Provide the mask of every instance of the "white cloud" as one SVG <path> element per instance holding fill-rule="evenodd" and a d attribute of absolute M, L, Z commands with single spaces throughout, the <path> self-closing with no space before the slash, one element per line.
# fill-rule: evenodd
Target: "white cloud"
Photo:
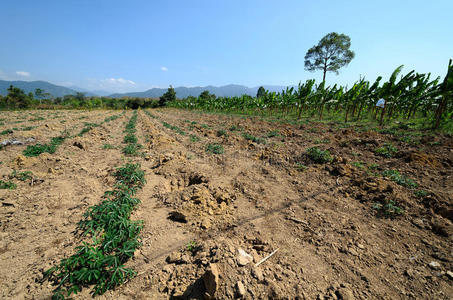
<path fill-rule="evenodd" d="M 161 70 L 165 72 L 168 71 L 168 68 L 163 66 L 163 67 L 160 68 Z"/>
<path fill-rule="evenodd" d="M 101 81 L 101 82 L 106 84 L 113 85 L 119 85 L 123 86 L 128 85 L 134 85 L 136 84 L 134 81 L 121 78 L 110 78 L 102 80 Z"/>
<path fill-rule="evenodd" d="M 20 76 L 27 77 L 31 76 L 30 75 L 30 73 L 25 71 L 16 71 L 16 74 Z"/>

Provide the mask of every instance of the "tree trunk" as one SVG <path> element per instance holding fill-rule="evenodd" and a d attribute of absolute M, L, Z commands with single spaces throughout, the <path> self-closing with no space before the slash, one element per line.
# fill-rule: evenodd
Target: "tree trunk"
<path fill-rule="evenodd" d="M 385 112 L 387 104 L 387 102 L 384 104 L 384 108 L 382 108 L 380 119 L 380 122 L 379 122 L 382 127 L 383 121 L 383 119 Z"/>

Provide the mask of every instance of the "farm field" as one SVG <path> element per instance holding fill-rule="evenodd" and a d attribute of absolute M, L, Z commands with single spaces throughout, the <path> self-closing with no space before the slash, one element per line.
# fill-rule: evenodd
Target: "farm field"
<path fill-rule="evenodd" d="M 416 131 L 404 127 L 378 130 L 355 126 L 344 128 L 337 123 L 306 122 L 298 124 L 287 124 L 256 117 L 248 117 L 164 108 L 160 109 L 130 111 L 25 111 L 0 113 L 0 143 L 5 140 L 25 141 L 25 145 L 5 145 L 0 151 L 0 202 L 0 299 L 46 299 L 52 296 L 55 287 L 52 280 L 45 280 L 42 273 L 75 253 L 75 248 L 90 239 L 77 233 L 78 225 L 88 208 L 101 203 L 104 193 L 116 187 L 118 168 L 128 164 L 137 164 L 144 172 L 144 181 L 134 196 L 142 202 L 131 212 L 130 220 L 144 220 L 139 234 L 142 245 L 133 251 L 132 259 L 124 259 L 125 267 L 133 269 L 137 274 L 96 298 L 101 299 L 235 298 L 256 299 L 451 299 L 453 274 L 453 141 L 452 136 L 430 131 Z M 54 146 L 51 151 L 35 155 L 26 155 L 28 147 L 37 143 Z M 85 285 L 73 298 L 82 299 L 91 297 L 94 285 Z M 124 131 L 136 114 L 136 125 L 128 139 Z M 54 137 L 64 137 L 55 144 Z"/>

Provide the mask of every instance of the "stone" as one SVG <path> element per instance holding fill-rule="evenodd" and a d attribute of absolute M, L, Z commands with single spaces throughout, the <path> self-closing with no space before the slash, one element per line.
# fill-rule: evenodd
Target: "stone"
<path fill-rule="evenodd" d="M 173 271 L 173 266 L 171 265 L 166 265 L 162 268 L 163 272 L 169 273 L 172 273 Z"/>
<path fill-rule="evenodd" d="M 212 225 L 209 219 L 203 219 L 201 222 L 201 226 L 199 226 L 203 229 L 209 229 Z"/>
<path fill-rule="evenodd" d="M 406 271 L 405 269 L 404 275 L 410 278 L 414 278 L 414 271 L 411 269 L 407 269 Z"/>
<path fill-rule="evenodd" d="M 78 139 L 74 141 L 73 144 L 74 146 L 78 147 L 78 148 L 83 150 L 87 150 L 87 146 L 86 145 L 82 140 Z"/>
<path fill-rule="evenodd" d="M 365 246 L 359 243 L 357 243 L 356 246 L 360 249 L 364 250 L 365 248 Z"/>
<path fill-rule="evenodd" d="M 202 278 L 206 289 L 206 292 L 209 296 L 209 298 L 215 298 L 215 294 L 218 288 L 220 283 L 219 280 L 219 270 L 217 264 L 210 264 Z"/>
<path fill-rule="evenodd" d="M 245 297 L 246 291 L 244 284 L 243 285 L 242 281 L 238 281 L 236 284 L 236 288 L 237 296 L 241 298 Z"/>
<path fill-rule="evenodd" d="M 166 259 L 167 262 L 170 263 L 179 263 L 181 259 L 181 253 L 177 252 L 179 251 L 175 251 L 171 253 Z"/>
<path fill-rule="evenodd" d="M 264 276 L 263 275 L 262 270 L 256 267 L 252 269 L 252 276 L 258 280 L 258 282 L 262 282 L 264 280 Z"/>
<path fill-rule="evenodd" d="M 167 217 L 171 220 L 182 223 L 187 223 L 187 218 L 186 214 L 180 211 L 173 211 L 169 213 L 169 217 Z"/>
<path fill-rule="evenodd" d="M 355 299 L 351 290 L 347 288 L 341 288 L 336 291 L 336 294 L 339 300 L 351 300 Z"/>
<path fill-rule="evenodd" d="M 451 280 L 453 280 L 453 272 L 449 271 L 446 272 L 447 277 Z"/>
<path fill-rule="evenodd" d="M 253 261 L 253 257 L 242 249 L 240 247 L 238 250 L 237 262 L 239 266 L 244 266 L 248 264 Z"/>
<path fill-rule="evenodd" d="M 440 268 L 440 264 L 438 262 L 434 261 L 433 261 L 429 263 L 429 267 L 433 269 L 438 269 Z"/>

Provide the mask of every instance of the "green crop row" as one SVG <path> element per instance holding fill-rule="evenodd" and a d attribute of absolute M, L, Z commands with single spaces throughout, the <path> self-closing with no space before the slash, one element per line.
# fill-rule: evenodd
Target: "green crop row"
<path fill-rule="evenodd" d="M 56 151 L 59 145 L 62 144 L 65 139 L 73 137 L 74 136 L 70 136 L 68 132 L 65 131 L 59 136 L 51 139 L 50 143 L 46 144 L 42 144 L 38 143 L 34 145 L 29 145 L 23 152 L 24 156 L 31 157 L 38 156 L 45 152 L 52 154 Z M 96 123 L 85 123 L 85 126 L 77 136 L 81 136 L 89 131 L 95 127 L 99 126 L 104 123 L 109 122 L 118 118 L 122 116 L 124 112 L 123 113 L 115 116 L 107 117 L 105 120 L 98 124 Z"/>
<path fill-rule="evenodd" d="M 102 294 L 116 287 L 135 275 L 135 271 L 125 267 L 125 263 L 134 256 L 134 252 L 141 244 L 139 234 L 143 226 L 143 221 L 131 221 L 130 217 L 133 210 L 141 201 L 134 197 L 136 193 L 145 183 L 144 173 L 139 164 L 128 163 L 124 166 L 116 169 L 115 173 L 116 183 L 113 190 L 104 192 L 102 203 L 89 207 L 84 214 L 84 218 L 78 224 L 77 232 L 83 236 L 91 237 L 91 241 L 85 241 L 75 249 L 75 254 L 62 260 L 59 264 L 51 268 L 44 273 L 44 278 L 53 282 L 56 286 L 52 299 L 63 299 L 79 292 L 84 286 L 93 285 L 91 292 L 93 296 Z M 134 133 L 138 114 L 135 112 L 126 126 L 126 137 L 135 137 Z M 137 143 L 131 140 L 128 146 Z"/>
<path fill-rule="evenodd" d="M 91 242 L 84 242 L 76 248 L 75 254 L 62 260 L 59 264 L 44 272 L 45 278 L 51 281 L 57 286 L 54 291 L 53 299 L 63 299 L 79 292 L 84 286 L 94 285 L 91 292 L 93 296 L 102 294 L 116 287 L 135 275 L 135 271 L 124 266 L 127 261 L 134 256 L 134 252 L 141 245 L 139 234 L 143 226 L 143 220 L 134 221 L 129 219 L 133 210 L 141 201 L 134 197 L 136 193 L 145 183 L 144 173 L 139 164 L 128 163 L 123 167 L 117 168 L 115 173 L 116 181 L 115 189 L 104 193 L 103 200 L 100 204 L 92 206 L 85 212 L 84 217 L 78 224 L 78 232 L 85 236 L 91 237 Z"/>
<path fill-rule="evenodd" d="M 126 126 L 125 132 L 126 134 L 123 141 L 127 145 L 123 148 L 122 152 L 127 155 L 129 156 L 133 156 L 138 155 L 138 151 L 142 148 L 142 145 L 138 144 L 138 140 L 136 136 L 135 137 L 136 128 L 135 130 L 137 119 L 137 111 L 134 111 L 134 112 L 131 118 Z"/>

